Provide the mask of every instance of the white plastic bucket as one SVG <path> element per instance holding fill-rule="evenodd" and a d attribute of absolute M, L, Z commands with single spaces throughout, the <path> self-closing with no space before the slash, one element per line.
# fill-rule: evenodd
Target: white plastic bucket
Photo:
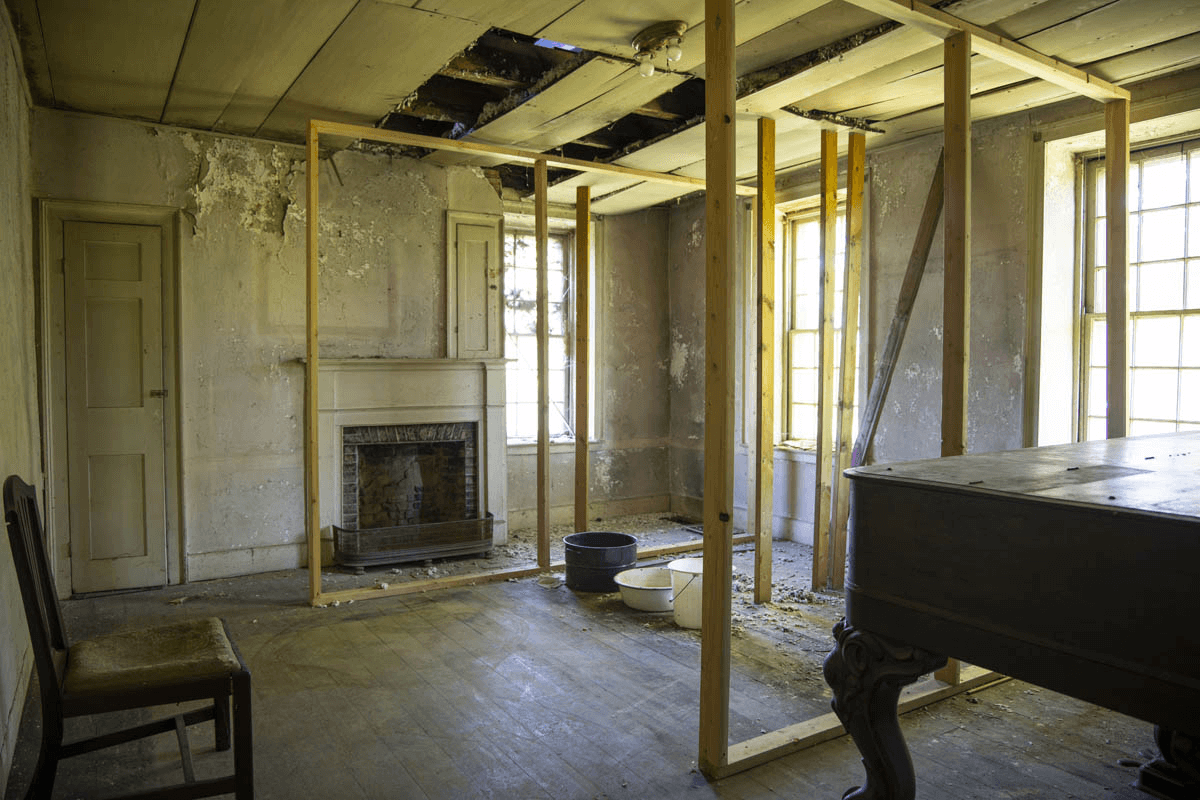
<path fill-rule="evenodd" d="M 675 623 L 684 628 L 697 629 L 701 627 L 702 607 L 702 587 L 703 557 L 672 560 L 668 565 L 672 576 L 673 607 Z"/>

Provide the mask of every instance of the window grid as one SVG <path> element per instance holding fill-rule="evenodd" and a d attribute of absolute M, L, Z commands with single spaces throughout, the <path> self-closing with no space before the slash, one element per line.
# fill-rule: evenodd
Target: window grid
<path fill-rule="evenodd" d="M 1200 140 L 1132 153 L 1129 178 L 1129 257 L 1128 290 L 1130 358 L 1129 363 L 1129 434 L 1134 435 L 1200 429 Z M 1084 295 L 1081 412 L 1084 439 L 1101 439 L 1106 435 L 1106 354 L 1105 303 L 1106 258 L 1105 175 L 1103 158 L 1086 162 L 1087 215 L 1084 246 L 1086 276 Z"/>
<path fill-rule="evenodd" d="M 788 312 L 785 339 L 785 368 L 783 440 L 799 447 L 814 447 L 817 439 L 820 359 L 819 346 L 820 318 L 820 215 L 818 207 L 789 214 L 785 219 Z M 839 201 L 836 220 L 834 329 L 834 386 L 840 387 L 840 360 L 844 289 L 845 253 L 845 206 Z M 837 417 L 835 413 L 834 421 L 836 437 Z M 856 407 L 858 390 L 856 383 Z"/>
<path fill-rule="evenodd" d="M 527 231 L 506 231 L 504 238 L 504 279 L 505 327 L 507 436 L 509 440 L 536 440 L 538 432 L 537 341 L 537 240 L 535 234 Z M 570 235 L 551 233 L 548 237 L 547 303 L 549 356 L 548 369 L 549 395 L 549 434 L 551 438 L 568 438 L 574 435 L 572 420 L 573 398 L 573 321 Z"/>

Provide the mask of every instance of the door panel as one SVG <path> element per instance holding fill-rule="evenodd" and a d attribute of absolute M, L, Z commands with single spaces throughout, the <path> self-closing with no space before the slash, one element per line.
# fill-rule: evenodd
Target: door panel
<path fill-rule="evenodd" d="M 68 221 L 64 223 L 64 263 L 67 357 L 66 379 L 72 578 L 72 590 L 84 592 L 163 585 L 166 581 L 166 544 L 163 405 L 163 380 L 161 228 L 153 226 Z"/>

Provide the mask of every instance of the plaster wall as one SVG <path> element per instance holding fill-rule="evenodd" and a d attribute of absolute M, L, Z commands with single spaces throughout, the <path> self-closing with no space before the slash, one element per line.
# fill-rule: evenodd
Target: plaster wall
<path fill-rule="evenodd" d="M 303 366 L 297 361 L 305 352 L 305 166 L 302 148 L 38 108 L 34 115 L 34 192 L 38 197 L 167 207 L 181 210 L 178 286 L 180 461 L 185 580 L 194 580 L 299 566 L 303 559 Z M 479 171 L 343 150 L 320 161 L 320 329 L 322 358 L 445 356 L 445 210 L 500 214 L 500 201 Z"/>
<path fill-rule="evenodd" d="M 0 13 L 0 234 L 0 372 L 5 378 L 0 384 L 0 480 L 14 473 L 36 486 L 42 486 L 38 421 L 35 339 L 35 293 L 32 250 L 30 127 L 30 102 L 17 42 L 7 13 Z M 4 644 L 0 649 L 0 787 L 7 783 L 32 665 L 27 626 L 6 534 L 0 544 L 0 639 Z"/>
<path fill-rule="evenodd" d="M 666 510 L 670 507 L 670 488 L 668 480 L 670 410 L 668 332 L 667 226 L 669 213 L 663 208 L 638 213 L 605 217 L 595 225 L 597 297 L 595 422 L 589 454 L 589 518 Z M 535 523 L 536 497 L 536 455 L 533 446 L 522 445 L 509 448 L 509 501 L 511 525 L 527 525 Z M 550 477 L 551 517 L 556 523 L 573 520 L 574 444 L 552 445 Z"/>

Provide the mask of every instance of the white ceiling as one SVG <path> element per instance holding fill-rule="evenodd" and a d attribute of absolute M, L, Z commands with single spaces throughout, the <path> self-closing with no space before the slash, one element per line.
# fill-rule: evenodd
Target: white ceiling
<path fill-rule="evenodd" d="M 588 136 L 672 89 L 691 75 L 703 77 L 704 0 L 103 0 L 6 0 L 16 21 L 35 98 L 44 105 L 287 141 L 301 141 L 309 117 L 374 125 L 491 28 L 572 44 L 599 54 L 466 134 L 471 139 L 545 151 Z M 739 177 L 752 176 L 756 116 L 769 115 L 777 119 L 779 171 L 814 160 L 820 124 L 783 110 L 789 106 L 868 119 L 891 140 L 927 131 L 937 126 L 942 80 L 940 40 L 918 29 L 903 26 L 857 43 L 855 36 L 888 21 L 841 0 L 743 0 L 736 6 L 737 71 L 754 84 L 739 91 Z M 1200 65 L 1200 0 L 959 0 L 942 9 L 1115 83 L 1124 84 Z M 973 64 L 973 114 L 978 118 L 1065 99 L 1071 93 L 976 55 Z M 592 184 L 597 214 L 639 209 L 687 191 L 598 174 L 582 174 L 552 187 L 552 200 L 572 201 L 576 184 Z M 632 65 L 630 39 L 646 25 L 664 19 L 681 19 L 689 26 L 678 73 L 641 78 Z M 677 131 L 617 159 L 623 165 L 703 177 L 703 126 L 681 127 Z"/>

